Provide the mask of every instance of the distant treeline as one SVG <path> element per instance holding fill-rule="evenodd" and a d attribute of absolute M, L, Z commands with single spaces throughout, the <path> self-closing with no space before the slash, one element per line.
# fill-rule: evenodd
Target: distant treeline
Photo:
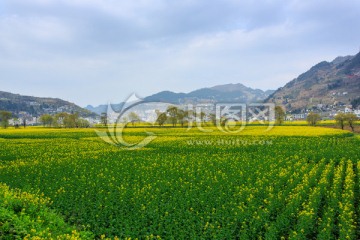
<path fill-rule="evenodd" d="M 41 116 L 40 115 L 39 122 L 45 127 L 52 127 L 77 128 L 85 128 L 90 127 L 90 123 L 87 120 L 80 118 L 78 113 L 71 114 L 63 112 L 62 113 L 58 113 L 53 116 L 49 114 L 45 114 Z"/>

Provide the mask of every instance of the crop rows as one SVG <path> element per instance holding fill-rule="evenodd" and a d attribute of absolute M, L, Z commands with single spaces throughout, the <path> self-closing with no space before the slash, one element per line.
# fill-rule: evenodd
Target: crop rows
<path fill-rule="evenodd" d="M 359 239 L 359 164 L 360 154 L 358 150 L 360 139 L 345 135 L 315 136 L 228 135 L 221 133 L 206 135 L 189 133 L 181 135 L 178 130 L 167 129 L 160 133 L 158 138 L 143 149 L 131 151 L 109 145 L 85 130 L 83 134 L 78 130 L 48 134 L 34 131 L 22 139 L 18 134 L 0 133 L 0 144 L 3 150 L 0 154 L 0 181 L 13 188 L 17 188 L 36 194 L 42 194 L 52 201 L 51 207 L 63 216 L 68 223 L 76 225 L 79 231 L 91 231 L 98 239 L 102 236 L 123 238 L 205 239 Z M 133 133 L 129 129 L 128 136 L 134 140 L 143 138 L 136 128 Z M 240 137 L 242 143 L 255 142 L 264 144 L 225 144 L 237 141 Z"/>

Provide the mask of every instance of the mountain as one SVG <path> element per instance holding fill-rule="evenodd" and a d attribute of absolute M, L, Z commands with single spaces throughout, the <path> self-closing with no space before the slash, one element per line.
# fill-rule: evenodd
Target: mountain
<path fill-rule="evenodd" d="M 300 112 L 306 109 L 312 109 L 319 108 L 323 110 L 329 110 L 346 105 L 348 105 L 360 98 L 360 52 L 354 56 L 337 57 L 331 62 L 324 61 L 317 64 L 307 71 L 277 90 L 264 101 L 268 102 L 272 102 L 276 104 L 283 105 L 287 111 Z"/>
<path fill-rule="evenodd" d="M 84 108 L 90 111 L 95 113 L 100 114 L 107 111 L 107 105 L 103 105 L 95 106 L 95 107 L 91 105 L 88 105 Z"/>
<path fill-rule="evenodd" d="M 106 113 L 108 109 L 108 105 L 102 104 L 101 105 L 95 106 L 95 107 L 91 105 L 87 105 L 85 108 L 85 109 L 97 114 L 100 115 L 103 113 Z M 112 110 L 117 111 L 121 111 L 122 107 L 123 107 L 123 103 L 118 103 L 120 104 L 111 104 Z"/>
<path fill-rule="evenodd" d="M 232 84 L 218 85 L 213 87 L 200 89 L 187 93 L 177 93 L 166 91 L 160 92 L 145 98 L 146 101 L 160 101 L 172 103 L 176 104 L 187 103 L 217 102 L 240 102 L 244 103 L 253 102 L 259 102 L 263 100 L 271 94 L 272 90 L 265 92 L 259 89 L 254 89 L 247 87 L 242 84 L 238 83 L 239 84 Z"/>
<path fill-rule="evenodd" d="M 20 114 L 26 114 L 34 116 L 39 116 L 43 114 L 51 114 L 61 112 L 66 112 L 71 113 L 78 112 L 82 117 L 89 116 L 95 116 L 96 114 L 86 109 L 82 108 L 78 106 L 73 103 L 56 98 L 43 98 L 39 97 L 27 96 L 0 91 L 0 110 L 11 111 L 16 117 Z"/>
<path fill-rule="evenodd" d="M 218 85 L 213 87 L 207 88 L 198 89 L 188 93 L 177 93 L 169 91 L 163 91 L 144 98 L 144 101 L 149 102 L 161 102 L 175 104 L 183 104 L 190 103 L 195 104 L 199 103 L 230 102 L 239 102 L 243 103 L 256 102 L 261 102 L 275 91 L 271 90 L 263 91 L 259 89 L 254 89 L 247 87 L 242 84 L 238 83 L 239 84 L 232 84 Z M 87 109 L 100 114 L 107 111 L 107 105 L 100 105 L 96 107 L 89 105 L 85 108 Z M 115 111 L 121 109 L 122 103 L 111 105 Z"/>

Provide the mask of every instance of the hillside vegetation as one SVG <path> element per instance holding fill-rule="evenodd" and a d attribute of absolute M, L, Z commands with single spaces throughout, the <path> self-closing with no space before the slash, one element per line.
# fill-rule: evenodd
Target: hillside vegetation
<path fill-rule="evenodd" d="M 287 110 L 291 110 L 293 111 L 311 108 L 320 104 L 324 107 L 341 106 L 341 105 L 350 104 L 354 101 L 358 101 L 360 90 L 360 52 L 357 55 L 337 58 L 331 62 L 324 61 L 314 66 L 309 70 L 288 83 L 283 87 L 274 92 L 266 101 L 285 106 Z"/>

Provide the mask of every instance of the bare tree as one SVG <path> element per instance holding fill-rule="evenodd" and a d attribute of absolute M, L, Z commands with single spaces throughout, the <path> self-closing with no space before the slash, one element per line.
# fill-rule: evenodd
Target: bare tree
<path fill-rule="evenodd" d="M 23 117 L 22 122 L 23 127 L 26 128 L 27 121 L 26 117 Z"/>

